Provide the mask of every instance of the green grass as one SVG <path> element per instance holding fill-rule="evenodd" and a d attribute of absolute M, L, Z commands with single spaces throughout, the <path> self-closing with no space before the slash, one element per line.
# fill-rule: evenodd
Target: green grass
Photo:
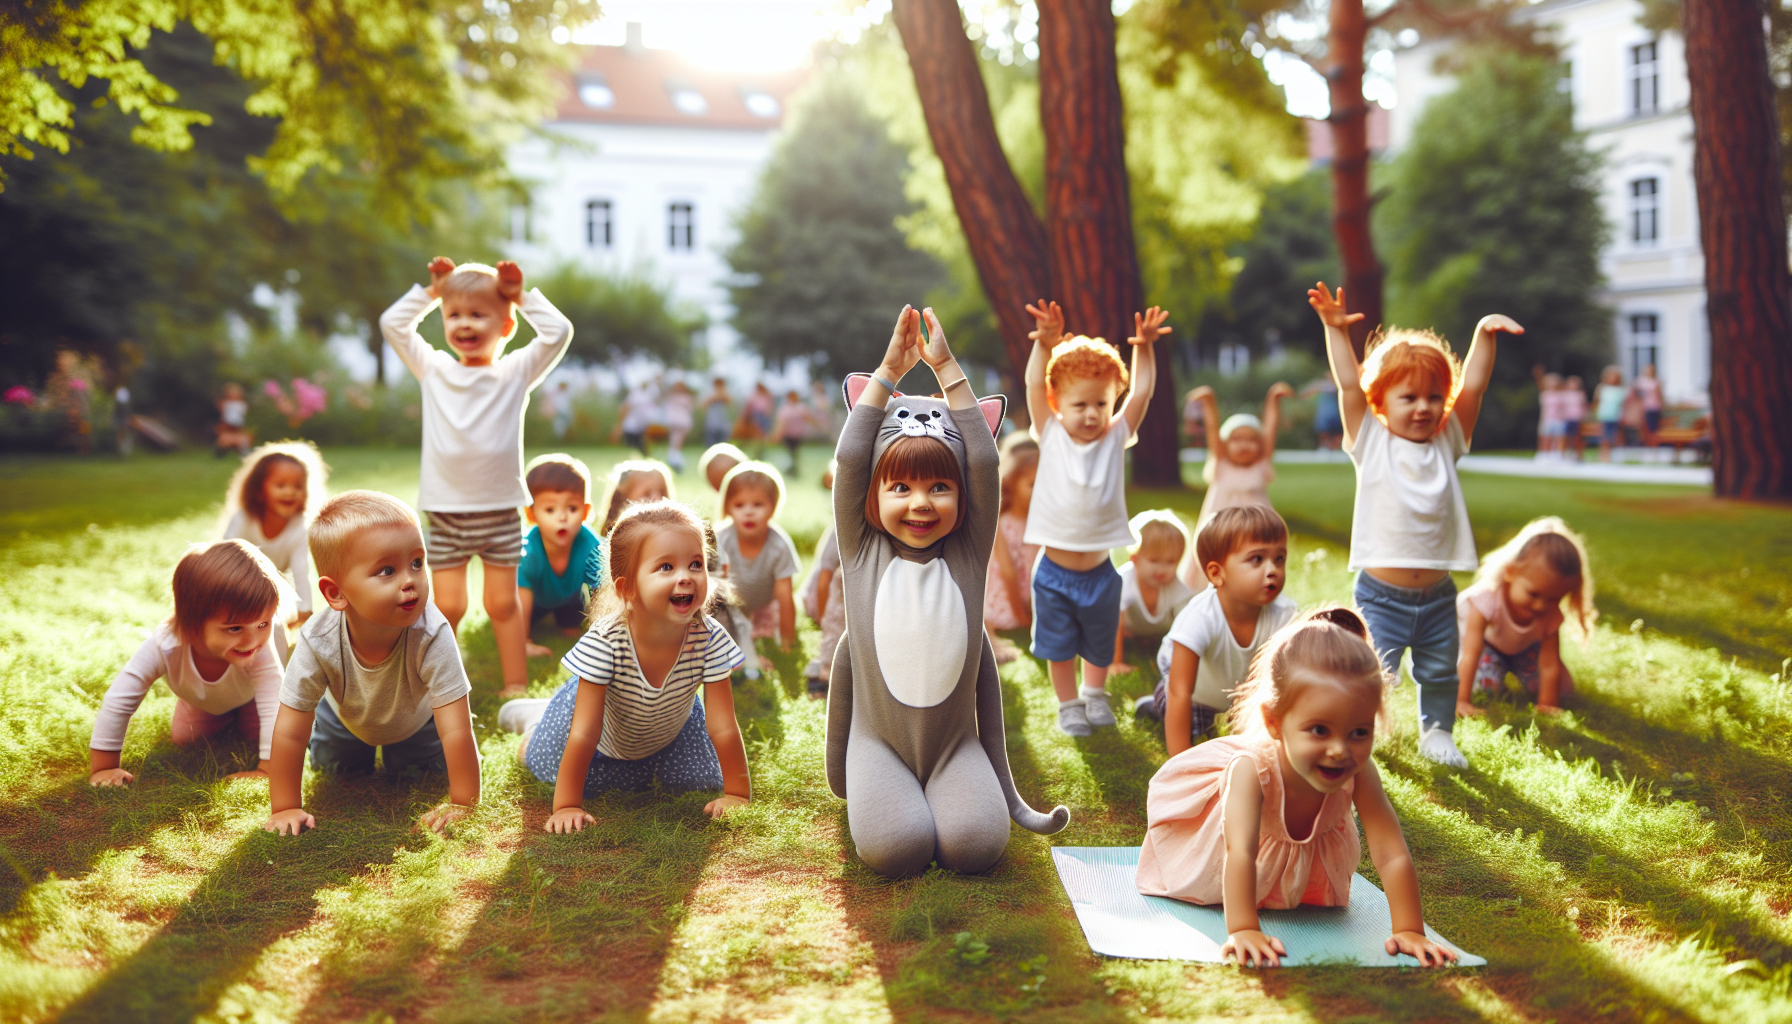
<path fill-rule="evenodd" d="M 1089 952 L 1050 865 L 1049 845 L 1136 844 L 1162 736 L 1131 723 L 1082 742 L 1061 736 L 1041 668 L 1028 658 L 1004 669 L 1010 750 L 1020 788 L 1037 805 L 1070 804 L 1072 827 L 1049 840 L 1016 829 L 1005 861 L 988 876 L 880 880 L 852 859 L 843 808 L 821 783 L 822 708 L 801 695 L 801 655 L 773 656 L 776 672 L 737 697 L 754 773 L 755 803 L 724 823 L 703 818 L 700 798 L 615 797 L 590 804 L 601 824 L 571 838 L 541 833 L 552 795 L 514 762 L 516 739 L 492 729 L 499 675 L 488 624 L 476 610 L 462 629 L 485 763 L 484 803 L 448 838 L 417 832 L 414 818 L 443 794 L 443 783 L 306 781 L 321 828 L 293 840 L 261 834 L 265 786 L 222 781 L 252 750 L 177 751 L 166 740 L 172 697 L 159 688 L 138 712 L 123 759 L 140 777 L 130 791 L 95 791 L 84 785 L 87 735 L 100 694 L 148 627 L 167 612 L 167 573 L 186 542 L 208 536 L 228 467 L 199 456 L 150 456 L 127 463 L 0 460 L 0 1021 L 322 1021 L 1143 1020 L 1760 1021 L 1792 1019 L 1792 695 L 1776 671 L 1785 656 L 1792 511 L 1716 504 L 1688 490 L 1465 478 L 1483 548 L 1539 512 L 1558 512 L 1589 534 L 1607 618 L 1587 648 L 1567 652 L 1583 694 L 1559 721 L 1503 704 L 1457 731 L 1472 769 L 1438 771 L 1414 756 L 1411 688 L 1396 694 L 1395 730 L 1377 752 L 1418 863 L 1430 923 L 1491 964 L 1452 972 L 1293 969 L 1279 972 L 1098 959 Z M 1296 527 L 1290 591 L 1301 602 L 1345 598 L 1349 467 L 1285 467 L 1273 494 Z M 414 497 L 414 453 L 333 450 L 334 487 L 371 486 Z M 805 547 L 819 535 L 828 505 L 810 475 L 793 486 L 786 524 Z M 1191 493 L 1135 495 L 1134 506 L 1197 507 Z M 547 694 L 560 674 L 545 660 L 532 663 L 535 693 Z M 1150 682 L 1140 674 L 1115 680 L 1117 694 L 1139 695 Z M 708 502 L 700 483 L 685 478 L 680 493 Z M 619 452 L 580 452 L 599 467 Z"/>

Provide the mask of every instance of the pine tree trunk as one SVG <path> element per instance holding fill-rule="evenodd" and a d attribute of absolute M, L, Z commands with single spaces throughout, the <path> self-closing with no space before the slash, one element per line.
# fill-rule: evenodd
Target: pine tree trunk
<path fill-rule="evenodd" d="M 894 0 L 894 16 L 913 72 L 931 141 L 943 165 L 954 206 L 986 294 L 995 311 L 1003 344 L 1017 375 L 1023 375 L 1032 344 L 1027 335 L 1034 327 L 1024 305 L 1052 295 L 1045 229 L 1014 174 L 999 141 L 975 50 L 966 34 L 956 0 Z"/>
<path fill-rule="evenodd" d="M 1145 307 L 1130 210 L 1129 185 L 1125 161 L 1124 114 L 1117 73 L 1114 17 L 1109 0 L 1039 0 L 1040 102 L 1045 149 L 1046 221 L 1051 273 L 1072 331 L 1106 337 L 1129 362 L 1133 315 Z M 1169 344 L 1156 345 L 1157 385 L 1133 455 L 1133 480 L 1145 486 L 1171 487 L 1180 485 L 1178 430 Z"/>
<path fill-rule="evenodd" d="M 1373 247 L 1370 229 L 1369 158 L 1367 131 L 1368 106 L 1363 94 L 1364 56 L 1368 24 L 1361 0 L 1331 0 L 1327 49 L 1327 77 L 1330 106 L 1329 122 L 1332 140 L 1333 228 L 1343 269 L 1347 310 L 1364 314 L 1364 319 L 1352 328 L 1352 342 L 1360 359 L 1367 336 L 1383 321 L 1383 272 Z"/>
<path fill-rule="evenodd" d="M 1781 154 L 1761 6 L 1752 0 L 1685 0 L 1682 15 L 1695 135 L 1694 174 L 1698 197 L 1711 346 L 1714 489 L 1718 496 L 1756 498 L 1792 495 L 1792 315 L 1792 275 L 1788 269 L 1787 227 L 1781 189 Z"/>

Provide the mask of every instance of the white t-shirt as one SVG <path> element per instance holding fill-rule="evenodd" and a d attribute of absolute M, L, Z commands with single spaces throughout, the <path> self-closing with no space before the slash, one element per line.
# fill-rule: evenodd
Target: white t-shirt
<path fill-rule="evenodd" d="M 1101 438 L 1084 445 L 1075 441 L 1055 416 L 1047 416 L 1038 426 L 1040 453 L 1036 482 L 1023 542 L 1069 551 L 1086 552 L 1107 550 L 1132 544 L 1124 486 L 1124 453 L 1134 437 L 1124 417 L 1116 415 Z"/>
<path fill-rule="evenodd" d="M 1122 581 L 1121 602 L 1121 622 L 1128 634 L 1139 637 L 1157 637 L 1165 634 L 1178 613 L 1195 596 L 1195 592 L 1179 579 L 1173 577 L 1170 583 L 1159 590 L 1155 615 L 1147 610 L 1138 583 L 1136 566 L 1129 561 L 1118 569 Z"/>
<path fill-rule="evenodd" d="M 572 324 L 537 290 L 531 290 L 518 305 L 522 316 L 538 333 L 525 347 L 505 354 L 489 366 L 466 366 L 448 352 L 430 346 L 415 329 L 439 301 L 415 285 L 380 317 L 383 336 L 418 380 L 422 391 L 423 441 L 418 507 L 429 512 L 475 512 L 517 508 L 531 503 L 523 472 L 522 426 L 530 391 L 538 386 L 564 355 L 572 333 Z"/>
<path fill-rule="evenodd" d="M 1252 641 L 1247 646 L 1238 643 L 1220 605 L 1217 589 L 1209 588 L 1196 596 L 1178 613 L 1159 650 L 1158 665 L 1160 675 L 1167 677 L 1175 644 L 1181 644 L 1200 658 L 1193 696 L 1194 703 L 1221 711 L 1228 708 L 1231 690 L 1247 676 L 1252 659 L 1273 634 L 1293 619 L 1298 611 L 1296 604 L 1283 595 L 1260 611 Z"/>
<path fill-rule="evenodd" d="M 303 514 L 292 517 L 279 535 L 270 539 L 263 534 L 260 522 L 239 509 L 233 513 L 222 539 L 242 539 L 260 549 L 278 571 L 290 573 L 297 599 L 297 610 L 304 613 L 312 610 L 312 586 L 309 570 L 307 522 Z"/>
<path fill-rule="evenodd" d="M 1444 429 L 1422 444 L 1393 435 L 1372 412 L 1365 415 L 1349 454 L 1358 471 L 1348 571 L 1370 568 L 1399 568 L 1474 571 L 1479 564 L 1455 461 L 1470 450 L 1458 419 L 1451 414 Z"/>
<path fill-rule="evenodd" d="M 179 641 L 170 624 L 164 622 L 153 630 L 107 690 L 94 724 L 90 749 L 105 751 L 122 751 L 130 719 L 157 679 L 166 679 L 169 688 L 178 698 L 211 715 L 223 715 L 251 701 L 256 702 L 259 719 L 259 757 L 269 759 L 281 685 L 283 667 L 271 641 L 245 666 L 230 665 L 216 681 L 205 681 L 193 661 L 190 646 Z"/>

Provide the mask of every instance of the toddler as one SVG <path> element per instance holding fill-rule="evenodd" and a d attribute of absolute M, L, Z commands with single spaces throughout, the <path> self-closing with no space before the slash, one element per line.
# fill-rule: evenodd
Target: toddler
<path fill-rule="evenodd" d="M 1196 533 L 1196 559 L 1204 568 L 1211 586 L 1190 600 L 1175 619 L 1156 656 L 1159 678 L 1153 693 L 1138 699 L 1136 713 L 1163 721 L 1166 752 L 1177 755 L 1213 729 L 1217 715 L 1227 707 L 1234 687 L 1245 679 L 1254 659 L 1280 628 L 1296 616 L 1296 604 L 1281 595 L 1286 579 L 1287 527 L 1279 515 L 1265 506 L 1247 505 L 1221 510 Z"/>
<path fill-rule="evenodd" d="M 1566 394 L 1562 377 L 1554 373 L 1541 373 L 1537 376 L 1539 391 L 1538 453 L 1540 458 L 1558 458 L 1563 456 L 1567 449 L 1565 432 L 1564 399 Z"/>
<path fill-rule="evenodd" d="M 451 800 L 425 813 L 420 824 L 438 830 L 470 813 L 480 794 L 480 763 L 469 708 L 470 689 L 452 627 L 431 602 L 424 539 L 414 511 L 398 499 L 374 491 L 354 490 L 334 496 L 312 521 L 309 543 L 319 574 L 318 587 L 329 606 L 302 629 L 284 678 L 274 736 L 267 831 L 295 835 L 316 823 L 302 807 L 301 783 L 307 748 L 314 769 L 346 775 L 372 774 L 377 753 L 389 776 L 398 776 L 410 769 L 447 773 Z"/>
<path fill-rule="evenodd" d="M 1028 517 L 1039 467 L 1039 444 L 1029 436 L 1018 432 L 1009 435 L 1001 445 L 1001 493 L 997 535 L 985 597 L 985 625 L 991 630 L 1025 629 L 1031 625 L 1031 574 L 1039 548 L 1025 540 Z M 997 641 L 997 662 L 1014 661 L 1019 652 L 1001 638 L 991 638 Z"/>
<path fill-rule="evenodd" d="M 670 499 L 675 496 L 672 471 L 665 463 L 651 459 L 630 459 L 616 464 L 607 475 L 603 506 L 605 510 L 600 535 L 607 536 L 627 505 L 631 503 Z"/>
<path fill-rule="evenodd" d="M 813 567 L 804 584 L 801 598 L 805 613 L 822 628 L 817 653 L 804 670 L 808 693 L 812 698 L 825 699 L 835 650 L 845 628 L 845 613 L 842 599 L 843 579 L 837 539 L 832 519 L 817 545 Z M 824 488 L 832 490 L 835 464 L 831 459 L 821 479 Z"/>
<path fill-rule="evenodd" d="M 728 392 L 725 378 L 716 376 L 713 380 L 713 391 L 703 399 L 704 418 L 703 437 L 705 446 L 711 449 L 726 442 L 732 430 L 731 397 Z"/>
<path fill-rule="evenodd" d="M 524 477 L 522 426 L 530 395 L 562 358 L 572 334 L 572 325 L 537 289 L 524 294 L 522 270 L 514 263 L 456 265 L 441 256 L 429 264 L 430 287 L 414 286 L 381 316 L 382 335 L 418 380 L 422 393 L 423 436 L 418 508 L 423 510 L 435 604 L 451 630 L 456 629 L 468 606 L 467 566 L 478 555 L 483 566 L 483 604 L 491 622 L 502 669 L 504 693 L 521 693 L 527 682 L 526 650 L 528 626 L 519 606 L 515 574 L 522 555 L 522 507 L 530 503 Z M 452 354 L 432 348 L 415 329 L 436 305 L 441 304 L 444 334 Z M 516 329 L 518 311 L 538 334 L 526 347 L 507 355 L 501 353 Z"/>
<path fill-rule="evenodd" d="M 683 381 L 674 381 L 667 393 L 664 405 L 668 437 L 667 462 L 674 471 L 682 473 L 685 467 L 684 444 L 694 425 L 694 411 L 696 396 L 693 390 Z"/>
<path fill-rule="evenodd" d="M 219 421 L 214 427 L 216 436 L 214 452 L 215 457 L 221 458 L 231 451 L 242 457 L 247 455 L 253 442 L 253 434 L 246 425 L 248 406 L 242 387 L 233 382 L 223 385 L 222 396 L 218 401 Z"/>
<path fill-rule="evenodd" d="M 791 389 L 787 393 L 783 404 L 777 410 L 772 440 L 786 445 L 791 461 L 791 477 L 796 477 L 799 473 L 800 450 L 809 433 L 812 412 L 802 399 L 798 391 Z"/>
<path fill-rule="evenodd" d="M 728 597 L 718 603 L 713 613 L 741 648 L 744 656 L 743 672 L 747 679 L 757 679 L 759 675 L 759 662 L 753 643 L 752 623 L 741 610 L 738 596 L 731 587 L 725 587 Z M 719 496 L 723 479 L 734 467 L 750 460 L 747 454 L 734 444 L 719 440 L 707 448 L 698 462 L 698 473 Z M 723 579 L 719 552 L 711 569 L 712 584 Z M 725 383 L 722 378 L 716 378 L 717 392 L 726 398 Z"/>
<path fill-rule="evenodd" d="M 1027 306 L 1037 323 L 1026 373 L 1028 411 L 1040 450 L 1038 478 L 1024 539 L 1043 548 L 1034 570 L 1032 653 L 1050 663 L 1050 677 L 1059 702 L 1059 725 L 1068 736 L 1089 736 L 1092 726 L 1115 725 L 1105 686 L 1119 616 L 1120 578 L 1108 558 L 1112 548 L 1131 544 L 1124 488 L 1124 450 L 1134 443 L 1155 385 L 1154 342 L 1171 329 L 1163 325 L 1168 314 L 1155 307 L 1135 317 L 1131 378 L 1119 355 L 1101 339 L 1078 336 L 1062 340 L 1064 318 L 1057 302 Z M 1077 657 L 1086 665 L 1079 690 Z"/>
<path fill-rule="evenodd" d="M 589 594 L 595 594 L 603 584 L 603 541 L 585 525 L 590 518 L 589 471 L 582 461 L 562 453 L 541 456 L 531 461 L 524 476 L 533 501 L 525 513 L 532 527 L 525 539 L 523 558 L 518 571 L 518 593 L 524 620 L 532 627 L 537 617 L 551 615 L 564 636 L 577 636 L 582 631 Z M 548 657 L 553 651 L 531 642 L 527 647 L 528 657 Z"/>
<path fill-rule="evenodd" d="M 719 492 L 723 478 L 736 466 L 750 460 L 745 452 L 733 444 L 724 441 L 709 446 L 699 459 L 698 472 L 713 490 Z"/>
<path fill-rule="evenodd" d="M 1203 412 L 1207 438 L 1218 439 L 1210 444 L 1202 475 L 1207 487 L 1197 522 L 1197 528 L 1220 509 L 1249 504 L 1271 506 L 1266 487 L 1274 480 L 1273 455 L 1280 417 L 1280 400 L 1294 393 L 1287 383 L 1277 382 L 1267 392 L 1262 418 L 1243 412 L 1220 422 L 1216 397 L 1211 387 L 1201 386 L 1190 393 L 1190 401 L 1198 402 Z M 1207 587 L 1204 567 L 1189 558 L 1181 569 L 1182 581 L 1194 592 Z"/>
<path fill-rule="evenodd" d="M 1503 694 L 1506 674 L 1515 675 L 1542 713 L 1559 713 L 1562 697 L 1573 692 L 1573 678 L 1560 657 L 1560 630 L 1566 618 L 1562 605 L 1569 606 L 1584 641 L 1598 615 L 1593 603 L 1594 586 L 1582 539 L 1556 517 L 1544 517 L 1527 524 L 1512 540 L 1485 557 L 1474 583 L 1457 597 L 1457 614 L 1462 637 L 1457 706 L 1458 715 L 1482 714 L 1470 701 L 1475 693 Z"/>
<path fill-rule="evenodd" d="M 1622 441 L 1621 430 L 1625 402 L 1630 393 L 1623 383 L 1622 370 L 1616 364 L 1604 368 L 1600 382 L 1595 391 L 1596 412 L 1601 429 L 1599 461 L 1611 462 L 1613 449 Z"/>
<path fill-rule="evenodd" d="M 1371 755 L 1387 679 L 1361 619 L 1349 608 L 1318 609 L 1276 635 L 1233 696 L 1229 718 L 1236 732 L 1171 757 L 1151 780 L 1147 804 L 1148 830 L 1140 855 L 1137 883 L 1141 893 L 1224 907 L 1228 938 L 1221 952 L 1244 966 L 1276 966 L 1287 951 L 1279 940 L 1262 932 L 1258 909 L 1291 909 L 1300 905 L 1345 907 L 1361 853 L 1357 817 L 1390 906 L 1392 933 L 1383 946 L 1388 954 L 1406 953 L 1428 968 L 1457 959 L 1453 951 L 1430 940 L 1425 932 L 1416 873 L 1397 819 Z"/>
<path fill-rule="evenodd" d="M 784 500 L 784 483 L 779 471 L 768 463 L 749 461 L 736 466 L 723 480 L 720 490 L 719 517 L 725 520 L 716 530 L 725 575 L 740 596 L 742 609 L 752 623 L 752 638 L 777 637 L 786 651 L 795 644 L 795 607 L 792 580 L 801 569 L 793 540 L 774 520 Z"/>
<path fill-rule="evenodd" d="M 176 566 L 173 578 L 174 614 L 154 629 L 108 688 L 96 718 L 90 742 L 90 783 L 95 786 L 118 786 L 134 781 L 134 774 L 121 767 L 121 753 L 131 718 L 156 680 L 164 678 L 177 699 L 170 726 L 172 743 L 182 747 L 208 742 L 235 726 L 239 736 L 257 740 L 260 767 L 232 774 L 230 778 L 264 777 L 270 756 L 282 667 L 270 640 L 279 629 L 279 615 L 290 596 L 276 569 L 256 548 L 241 540 L 225 540 L 192 547 Z"/>
<path fill-rule="evenodd" d="M 517 757 L 540 781 L 554 783 L 554 808 L 544 827 L 551 833 L 573 833 L 596 821 L 583 807 L 583 799 L 606 792 L 645 790 L 656 784 L 674 792 L 722 790 L 722 795 L 705 806 L 706 813 L 717 818 L 751 800 L 751 785 L 746 754 L 734 710 L 729 674 L 741 661 L 741 652 L 716 620 L 704 613 L 709 606 L 708 548 L 705 523 L 688 507 L 664 500 L 629 506 L 609 538 L 610 580 L 594 603 L 595 623 L 562 661 L 572 676 L 548 699 L 510 700 L 499 711 L 499 726 L 524 735 Z"/>
<path fill-rule="evenodd" d="M 1339 389 L 1345 448 L 1358 470 L 1349 569 L 1357 574 L 1354 592 L 1390 674 L 1397 674 L 1404 650 L 1412 649 L 1412 676 L 1419 689 L 1420 753 L 1431 761 L 1460 768 L 1467 763 L 1454 742 L 1456 667 L 1460 649 L 1451 571 L 1472 571 L 1478 563 L 1455 461 L 1468 452 L 1484 394 L 1490 382 L 1499 332 L 1523 333 L 1523 327 L 1501 314 L 1484 317 L 1477 326 L 1466 363 L 1459 363 L 1446 341 L 1427 331 L 1400 330 L 1377 332 L 1359 366 L 1347 330 L 1362 315 L 1347 313 L 1341 287 L 1335 300 L 1322 282 L 1307 295 L 1324 325 L 1330 366 Z"/>
<path fill-rule="evenodd" d="M 260 446 L 245 459 L 227 489 L 226 518 L 221 534 L 223 539 L 243 539 L 258 548 L 280 572 L 288 574 L 296 597 L 296 620 L 290 625 L 301 625 L 313 614 L 312 586 L 306 542 L 307 522 L 326 499 L 327 470 L 315 445 L 307 441 L 283 441 Z M 274 632 L 273 642 L 284 659 L 288 641 L 283 628 Z"/>
<path fill-rule="evenodd" d="M 1173 620 L 1196 594 L 1177 577 L 1178 568 L 1188 553 L 1189 539 L 1186 527 L 1173 511 L 1162 509 L 1142 512 L 1132 518 L 1128 526 L 1136 539 L 1130 550 L 1129 561 L 1118 570 L 1121 580 L 1120 624 L 1115 637 L 1114 660 L 1109 673 L 1130 673 L 1134 669 L 1124 660 L 1124 640 L 1130 636 L 1145 641 L 1154 648 L 1169 630 Z"/>
<path fill-rule="evenodd" d="M 1578 463 L 1584 459 L 1584 440 L 1582 429 L 1588 410 L 1588 405 L 1584 382 L 1579 376 L 1569 376 L 1563 385 L 1561 413 L 1563 419 L 1564 450 L 1572 452 L 1571 460 Z"/>

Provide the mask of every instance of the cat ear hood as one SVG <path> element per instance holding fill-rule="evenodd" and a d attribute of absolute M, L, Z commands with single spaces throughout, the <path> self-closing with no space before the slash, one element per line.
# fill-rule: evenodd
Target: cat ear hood
<path fill-rule="evenodd" d="M 872 453 L 871 466 L 876 468 L 891 444 L 902 437 L 931 437 L 944 442 L 958 463 L 961 475 L 968 473 L 967 458 L 963 439 L 945 401 L 939 399 L 907 395 L 896 392 L 887 404 Z M 996 395 L 979 400 L 979 407 L 994 437 L 1005 414 L 1006 400 L 1004 396 Z M 856 373 L 848 375 L 842 385 L 848 410 L 855 407 L 861 394 L 871 381 L 870 374 Z"/>

